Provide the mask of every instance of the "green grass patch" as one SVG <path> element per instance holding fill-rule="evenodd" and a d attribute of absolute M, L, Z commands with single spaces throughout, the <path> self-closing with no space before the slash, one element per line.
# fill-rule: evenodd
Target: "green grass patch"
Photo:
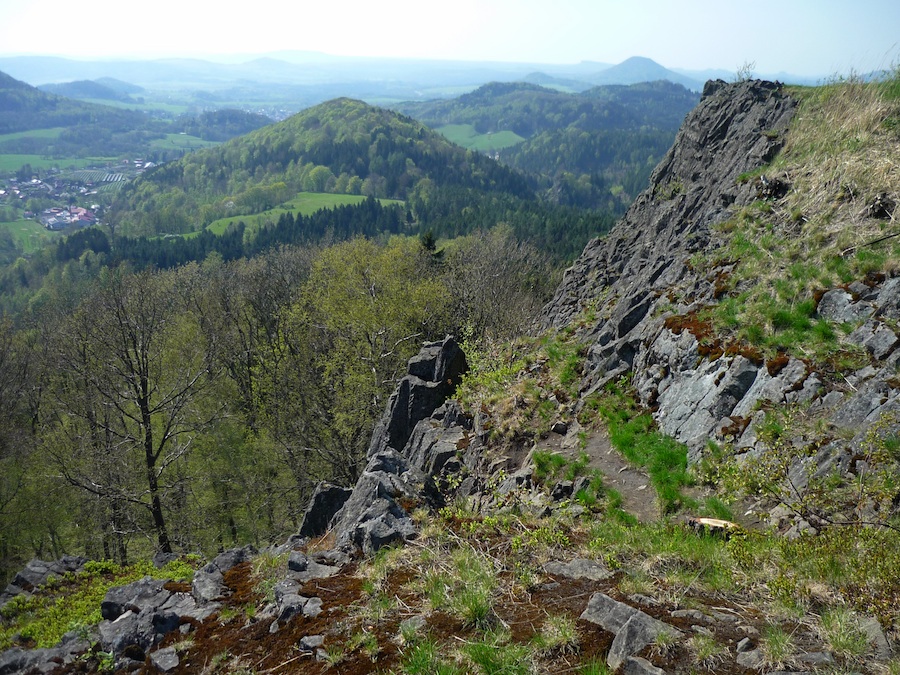
<path fill-rule="evenodd" d="M 109 588 L 128 584 L 147 576 L 159 579 L 192 579 L 194 568 L 184 561 L 175 561 L 158 570 L 148 560 L 123 568 L 110 562 L 88 562 L 82 572 L 75 574 L 68 573 L 62 578 L 52 577 L 39 592 L 30 597 L 18 596 L 9 601 L 0 611 L 0 651 L 12 647 L 16 635 L 27 641 L 34 641 L 36 647 L 43 648 L 54 646 L 69 631 L 88 628 L 101 622 L 100 605 Z"/>
<path fill-rule="evenodd" d="M 251 229 L 256 229 L 263 225 L 276 223 L 281 216 L 289 212 L 299 215 L 307 216 L 323 209 L 335 208 L 341 206 L 359 204 L 366 200 L 367 196 L 340 194 L 301 192 L 294 198 L 272 209 L 257 214 L 249 215 L 233 216 L 216 220 L 208 225 L 207 229 L 218 236 L 224 234 L 228 227 L 239 222 L 243 222 Z M 404 203 L 399 200 L 379 199 L 380 203 L 385 206 Z"/>
<path fill-rule="evenodd" d="M 26 254 L 30 254 L 39 250 L 47 243 L 63 235 L 58 232 L 50 232 L 39 223 L 33 220 L 20 219 L 12 222 L 0 222 L 0 228 L 6 229 L 10 234 L 17 249 Z"/>
<path fill-rule="evenodd" d="M 526 139 L 508 130 L 484 134 L 477 132 L 471 124 L 450 124 L 435 129 L 452 142 L 465 148 L 483 152 L 498 150 L 513 146 L 525 141 Z"/>
<path fill-rule="evenodd" d="M 692 484 L 692 479 L 687 469 L 687 446 L 658 431 L 651 414 L 640 410 L 633 395 L 621 383 L 609 386 L 605 392 L 588 400 L 584 411 L 598 413 L 608 427 L 611 443 L 628 461 L 647 470 L 665 512 L 670 513 L 678 510 L 685 502 L 681 489 Z"/>
<path fill-rule="evenodd" d="M 725 345 L 746 343 L 770 359 L 781 353 L 810 361 L 826 370 L 841 372 L 860 367 L 862 354 L 842 342 L 833 325 L 815 315 L 815 298 L 823 291 L 860 280 L 873 273 L 892 273 L 899 248 L 894 240 L 878 241 L 890 232 L 885 218 L 859 218 L 860 211 L 878 194 L 891 192 L 896 184 L 893 168 L 900 158 L 895 141 L 887 129 L 900 114 L 900 106 L 889 91 L 900 86 L 896 72 L 886 83 L 867 83 L 858 78 L 841 79 L 815 88 L 789 88 L 800 104 L 781 153 L 768 165 L 742 175 L 736 181 L 760 188 L 762 176 L 772 181 L 785 180 L 788 188 L 780 198 L 764 196 L 735 212 L 729 220 L 714 227 L 725 235 L 726 246 L 715 252 L 698 254 L 692 262 L 697 269 L 723 270 L 715 280 L 719 304 L 705 315 L 715 335 Z"/>
<path fill-rule="evenodd" d="M 207 141 L 195 136 L 174 133 L 176 134 L 167 134 L 164 138 L 156 139 L 151 142 L 149 147 L 154 150 L 183 150 L 187 151 L 215 146 L 221 144 L 216 141 Z"/>
<path fill-rule="evenodd" d="M 147 100 L 143 103 L 135 102 L 119 101 L 107 99 L 77 99 L 87 102 L 105 106 L 131 110 L 156 111 L 160 111 L 172 113 L 177 115 L 188 113 L 193 106 L 186 103 L 168 103 L 160 101 Z"/>
<path fill-rule="evenodd" d="M 483 639 L 465 644 L 461 650 L 475 668 L 473 672 L 485 675 L 528 675 L 533 672 L 534 665 L 531 650 L 528 646 L 511 642 L 508 634 L 503 631 L 496 631 L 485 635 Z"/>
<path fill-rule="evenodd" d="M 41 129 L 37 129 L 6 134 L 0 134 L 0 146 L 7 141 L 25 138 L 52 139 L 58 138 L 64 129 L 62 126 L 57 128 Z"/>

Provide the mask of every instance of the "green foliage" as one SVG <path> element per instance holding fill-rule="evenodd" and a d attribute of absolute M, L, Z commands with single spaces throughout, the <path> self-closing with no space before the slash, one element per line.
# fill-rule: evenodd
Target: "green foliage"
<path fill-rule="evenodd" d="M 716 668 L 725 660 L 728 655 L 728 648 L 719 642 L 712 636 L 700 633 L 690 637 L 687 644 L 694 655 L 695 662 L 700 666 L 710 671 L 715 672 Z"/>
<path fill-rule="evenodd" d="M 540 630 L 535 636 L 532 641 L 538 652 L 544 655 L 551 655 L 556 656 L 575 653 L 579 650 L 579 636 L 575 620 L 567 615 L 550 615 L 545 620 Z"/>
<path fill-rule="evenodd" d="M 646 186 L 650 171 L 667 150 L 686 113 L 697 103 L 696 95 L 666 81 L 621 87 L 598 87 L 580 94 L 570 94 L 524 83 L 491 83 L 456 99 L 403 104 L 401 109 L 428 124 L 437 127 L 456 143 L 485 150 L 499 148 L 500 159 L 511 166 L 540 176 L 541 185 L 558 203 L 609 208 L 620 214 L 626 204 L 617 194 L 632 198 Z"/>
<path fill-rule="evenodd" d="M 787 631 L 777 624 L 769 623 L 765 628 L 759 645 L 765 662 L 768 666 L 778 669 L 783 669 L 795 652 L 795 646 L 792 633 Z"/>
<path fill-rule="evenodd" d="M 497 586 L 497 574 L 492 561 L 471 548 L 464 547 L 454 550 L 452 557 L 457 586 L 450 594 L 450 610 L 462 619 L 464 623 L 480 630 L 487 630 L 495 623 L 495 617 L 493 611 L 493 595 Z"/>
<path fill-rule="evenodd" d="M 684 502 L 680 489 L 691 484 L 692 480 L 687 468 L 687 447 L 657 431 L 652 416 L 639 410 L 632 395 L 625 388 L 625 382 L 607 388 L 606 392 L 588 401 L 582 414 L 585 422 L 589 422 L 590 412 L 597 412 L 608 426 L 611 443 L 630 462 L 646 468 L 665 511 L 670 512 L 678 509 Z"/>
<path fill-rule="evenodd" d="M 371 633 L 364 630 L 361 630 L 351 635 L 347 643 L 347 649 L 351 652 L 358 650 L 373 662 L 377 659 L 380 649 L 378 643 L 377 637 Z"/>
<path fill-rule="evenodd" d="M 823 291 L 885 271 L 895 253 L 892 241 L 881 241 L 883 224 L 869 217 L 850 227 L 837 225 L 854 221 L 863 200 L 892 190 L 891 168 L 897 161 L 896 147 L 883 125 L 898 115 L 898 103 L 887 94 L 891 84 L 866 82 L 853 75 L 816 88 L 794 89 L 790 93 L 799 100 L 800 110 L 794 118 L 782 152 L 770 165 L 737 178 L 761 186 L 761 179 L 788 180 L 790 189 L 784 197 L 761 199 L 738 210 L 730 220 L 717 227 L 724 233 L 725 248 L 693 262 L 699 267 L 728 269 L 715 281 L 721 300 L 706 316 L 723 345 L 749 345 L 770 359 L 781 353 L 810 361 L 818 367 L 841 373 L 860 368 L 868 361 L 864 350 L 843 344 L 833 325 L 815 314 L 816 297 Z"/>
<path fill-rule="evenodd" d="M 857 455 L 866 462 L 867 469 L 849 478 L 842 478 L 838 472 L 817 472 L 818 463 L 810 460 L 819 453 L 820 443 L 813 440 L 825 432 L 804 423 L 803 410 L 796 406 L 766 410 L 764 421 L 759 426 L 759 438 L 766 446 L 767 450 L 730 471 L 734 487 L 748 494 L 759 494 L 775 500 L 794 512 L 823 523 L 838 522 L 846 524 L 888 525 L 893 512 L 892 505 L 900 492 L 896 476 L 896 461 L 893 455 L 892 430 L 896 428 L 898 418 L 892 413 L 884 414 L 868 428 Z M 802 430 L 806 431 L 809 442 L 795 442 L 794 437 Z"/>
<path fill-rule="evenodd" d="M 441 658 L 438 645 L 433 638 L 429 637 L 415 643 L 404 655 L 402 661 L 402 672 L 408 675 L 462 675 L 463 671 L 454 664 Z"/>
<path fill-rule="evenodd" d="M 100 605 L 108 590 L 114 586 L 126 585 L 147 576 L 159 579 L 188 579 L 193 576 L 194 567 L 187 560 L 176 560 L 159 569 L 155 568 L 148 560 L 125 567 L 121 567 L 108 561 L 88 562 L 83 571 L 48 584 L 30 597 L 18 596 L 3 606 L 0 612 L 0 650 L 9 649 L 17 635 L 26 640 L 33 640 L 38 649 L 55 646 L 65 633 L 77 628 L 92 626 L 101 621 Z"/>
<path fill-rule="evenodd" d="M 259 129 L 223 145 L 196 152 L 149 172 L 122 193 L 118 206 L 110 217 L 117 223 L 127 223 L 133 234 L 154 234 L 152 204 L 172 209 L 169 214 L 182 222 L 210 223 L 215 212 L 224 208 L 242 208 L 244 214 L 253 212 L 251 204 L 241 204 L 242 195 L 248 195 L 260 185 L 283 183 L 291 195 L 303 190 L 313 192 L 352 192 L 351 182 L 362 195 L 404 199 L 422 179 L 439 177 L 443 186 L 456 185 L 468 190 L 501 190 L 519 197 L 528 197 L 528 188 L 523 178 L 477 154 L 467 153 L 411 119 L 349 99 L 341 99 L 307 109 L 282 122 Z"/>
<path fill-rule="evenodd" d="M 582 665 L 576 672 L 580 675 L 609 675 L 610 670 L 605 661 L 595 658 Z"/>
<path fill-rule="evenodd" d="M 536 479 L 541 480 L 557 476 L 564 467 L 568 464 L 568 460 L 561 454 L 554 452 L 537 450 L 532 455 L 532 460 L 535 465 L 534 475 Z"/>
<path fill-rule="evenodd" d="M 530 651 L 527 646 L 510 643 L 508 634 L 499 631 L 495 631 L 485 635 L 482 640 L 471 642 L 463 646 L 461 650 L 476 669 L 477 673 L 484 675 L 527 675 L 532 672 L 533 664 Z"/>
<path fill-rule="evenodd" d="M 704 514 L 716 518 L 729 521 L 733 521 L 734 517 L 729 507 L 720 499 L 711 495 L 704 500 Z"/>
<path fill-rule="evenodd" d="M 869 643 L 867 635 L 860 627 L 858 617 L 851 611 L 844 607 L 834 607 L 823 612 L 821 619 L 821 632 L 824 639 L 834 653 L 846 659 L 856 659 L 864 655 L 869 650 Z"/>
<path fill-rule="evenodd" d="M 570 543 L 568 535 L 561 528 L 552 526 L 541 526 L 534 529 L 527 529 L 520 535 L 514 535 L 510 541 L 511 550 L 515 553 L 527 549 L 533 549 L 542 547 L 550 550 L 569 547 Z"/>
<path fill-rule="evenodd" d="M 276 555 L 269 552 L 263 552 L 254 558 L 252 565 L 252 571 L 255 583 L 255 590 L 269 603 L 275 602 L 275 586 L 283 577 L 286 571 L 287 553 Z"/>

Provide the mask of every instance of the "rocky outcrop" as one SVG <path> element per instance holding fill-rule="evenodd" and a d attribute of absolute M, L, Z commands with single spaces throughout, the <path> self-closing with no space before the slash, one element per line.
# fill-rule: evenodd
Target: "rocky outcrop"
<path fill-rule="evenodd" d="M 892 373 L 900 340 L 894 328 L 900 312 L 900 279 L 873 279 L 826 291 L 819 300 L 818 316 L 854 327 L 846 340 L 865 349 L 875 364 L 847 377 L 843 391 L 825 385 L 826 378 L 799 359 L 784 357 L 765 364 L 757 354 L 716 352 L 703 342 L 703 326 L 691 326 L 693 312 L 715 302 L 716 276 L 689 264 L 692 253 L 713 250 L 721 244 L 713 226 L 728 219 L 735 210 L 775 190 L 781 196 L 783 189 L 770 180 L 758 186 L 738 177 L 766 165 L 780 148 L 797 104 L 775 83 L 754 81 L 727 85 L 723 82 L 708 82 L 699 106 L 688 116 L 671 150 L 652 175 L 650 187 L 642 193 L 608 237 L 592 241 L 567 273 L 554 298 L 542 311 L 543 327 L 563 327 L 587 308 L 597 319 L 582 332 L 589 347 L 583 393 L 587 394 L 630 371 L 639 397 L 652 410 L 661 430 L 688 445 L 692 462 L 698 458 L 710 439 L 733 440 L 740 451 L 757 451 L 756 426 L 759 404 L 809 403 L 814 409 L 830 408 L 833 424 L 863 433 L 868 425 L 895 406 L 898 390 Z"/>
<path fill-rule="evenodd" d="M 457 449 L 451 436 L 428 434 L 434 426 L 444 429 L 459 422 L 461 411 L 443 409 L 431 420 L 433 415 L 454 391 L 467 366 L 464 354 L 453 338 L 449 337 L 442 341 L 425 344 L 417 356 L 410 360 L 407 373 L 391 396 L 384 414 L 376 427 L 369 447 L 367 464 L 352 492 L 333 486 L 319 485 L 304 517 L 301 534 L 313 536 L 332 530 L 338 549 L 369 554 L 388 544 L 414 537 L 417 529 L 410 514 L 417 506 L 436 508 L 443 505 L 443 499 L 433 479 L 451 460 Z"/>
<path fill-rule="evenodd" d="M 729 217 L 733 209 L 747 204 L 756 198 L 756 190 L 747 182 L 740 184 L 737 177 L 765 165 L 779 150 L 797 104 L 777 84 L 758 81 L 727 85 L 723 82 L 708 82 L 701 103 L 687 117 L 671 150 L 651 176 L 651 183 L 607 237 L 591 241 L 566 274 L 552 301 L 543 310 L 541 320 L 543 327 L 563 327 L 588 307 L 598 319 L 583 332 L 589 345 L 585 389 L 589 392 L 625 373 L 653 365 L 644 353 L 653 344 L 663 360 L 672 362 L 682 370 L 696 367 L 697 359 L 686 336 L 680 345 L 658 342 L 664 310 L 686 311 L 710 302 L 715 291 L 704 270 L 694 270 L 688 261 L 693 253 L 716 246 L 711 228 Z M 721 418 L 714 410 L 715 420 L 689 425 L 687 433 L 697 437 Z M 735 373 L 739 380 L 726 385 L 730 397 L 751 375 Z M 720 410 L 727 406 L 711 401 Z"/>
<path fill-rule="evenodd" d="M 65 556 L 56 561 L 44 561 L 36 558 L 32 560 L 17 574 L 0 595 L 0 607 L 15 596 L 23 594 L 27 595 L 37 588 L 45 584 L 51 577 L 60 578 L 67 573 L 75 573 L 82 570 L 88 559 L 78 556 Z"/>
<path fill-rule="evenodd" d="M 316 537 L 325 533 L 334 517 L 343 506 L 352 494 L 352 489 L 326 482 L 322 482 L 316 487 L 305 512 L 298 534 L 302 537 Z"/>
<path fill-rule="evenodd" d="M 467 370 L 465 355 L 453 338 L 448 337 L 444 341 L 425 344 L 418 354 L 409 361 L 408 375 L 402 378 L 389 400 L 386 411 L 374 430 L 368 453 L 369 458 L 390 448 L 398 452 L 403 450 L 415 427 L 420 421 L 429 417 L 455 390 L 461 377 Z"/>
<path fill-rule="evenodd" d="M 777 84 L 757 81 L 728 85 L 720 81 L 707 83 L 700 104 L 687 116 L 672 148 L 651 176 L 651 183 L 607 237 L 591 241 L 574 265 L 568 270 L 552 301 L 543 310 L 541 320 L 544 327 L 563 327 L 588 305 L 595 305 L 600 319 L 590 332 L 595 344 L 591 360 L 595 369 L 613 370 L 620 365 L 630 366 L 644 323 L 664 293 L 676 292 L 686 296 L 709 295 L 711 289 L 700 288 L 699 274 L 689 268 L 688 257 L 711 244 L 711 226 L 725 220 L 734 206 L 745 205 L 757 197 L 750 183 L 738 184 L 737 177 L 765 165 L 782 147 L 784 134 L 797 105 Z"/>

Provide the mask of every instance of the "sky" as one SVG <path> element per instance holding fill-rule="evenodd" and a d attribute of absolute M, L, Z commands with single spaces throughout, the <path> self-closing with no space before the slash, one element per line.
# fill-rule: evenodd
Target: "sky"
<path fill-rule="evenodd" d="M 283 50 L 315 51 L 334 55 L 569 64 L 592 61 L 614 64 L 633 56 L 646 56 L 669 68 L 735 70 L 755 63 L 754 73 L 826 76 L 888 68 L 900 63 L 900 0 L 451 0 L 271 0 L 257 3 L 186 0 L 121 1 L 117 0 L 0 0 L 0 56 L 44 54 L 84 59 L 105 58 L 208 57 L 212 55 L 263 54 Z"/>

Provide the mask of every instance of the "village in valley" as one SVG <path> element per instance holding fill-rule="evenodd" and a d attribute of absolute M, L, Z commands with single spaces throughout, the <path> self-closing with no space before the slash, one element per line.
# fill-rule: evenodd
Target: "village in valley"
<path fill-rule="evenodd" d="M 99 223 L 104 207 L 113 193 L 128 181 L 156 164 L 142 159 L 125 159 L 114 165 L 62 170 L 56 168 L 37 170 L 29 177 L 20 172 L 16 175 L 0 179 L 0 206 L 9 206 L 23 210 L 23 218 L 38 221 L 46 230 L 55 231 L 81 228 Z"/>

